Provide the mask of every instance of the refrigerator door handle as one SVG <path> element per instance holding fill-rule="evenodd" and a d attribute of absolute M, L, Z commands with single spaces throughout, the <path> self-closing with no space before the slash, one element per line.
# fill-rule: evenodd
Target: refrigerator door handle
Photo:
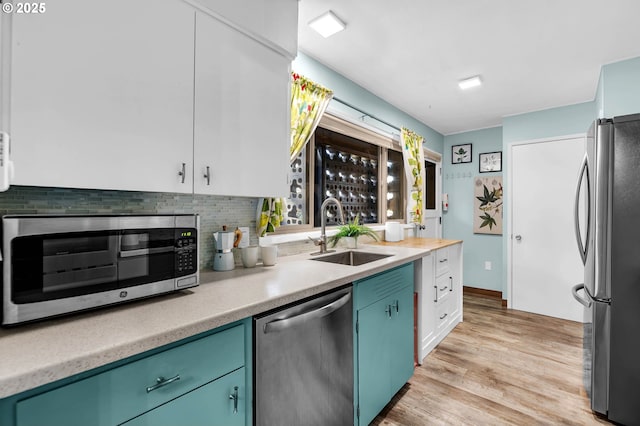
<path fill-rule="evenodd" d="M 574 209 L 574 216 L 575 232 L 581 259 L 585 265 L 588 251 L 588 244 L 590 237 L 591 206 L 590 187 L 590 180 L 587 155 L 585 154 L 577 184 Z M 586 177 L 587 210 L 586 239 L 585 238 L 586 243 L 584 246 L 581 238 L 579 217 L 580 209 L 580 194 L 582 185 L 583 177 Z"/>
<path fill-rule="evenodd" d="M 579 295 L 578 292 L 581 290 L 585 290 L 585 294 L 589 294 L 586 291 L 584 284 L 577 284 L 579 285 L 575 285 L 572 289 L 572 294 L 575 299 L 576 300 L 580 303 L 587 308 L 590 308 L 592 304 L 592 300 L 587 300 Z"/>
<path fill-rule="evenodd" d="M 573 296 L 576 300 L 587 308 L 591 307 L 592 303 L 601 303 L 611 305 L 611 298 L 601 298 L 592 296 L 589 291 L 584 284 L 578 284 L 572 288 L 572 292 Z M 579 296 L 577 292 L 583 289 L 586 299 Z"/>

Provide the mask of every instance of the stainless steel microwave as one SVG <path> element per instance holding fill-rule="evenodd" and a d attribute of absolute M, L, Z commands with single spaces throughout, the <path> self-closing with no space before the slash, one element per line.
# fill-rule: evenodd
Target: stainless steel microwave
<path fill-rule="evenodd" d="M 12 215 L 2 217 L 2 290 L 2 325 L 9 325 L 51 317 L 147 297 L 199 285 L 198 239 L 199 235 L 199 215 L 185 215 Z"/>

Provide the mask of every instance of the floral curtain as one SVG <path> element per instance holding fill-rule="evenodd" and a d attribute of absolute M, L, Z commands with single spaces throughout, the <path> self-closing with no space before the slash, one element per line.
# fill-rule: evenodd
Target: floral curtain
<path fill-rule="evenodd" d="M 423 147 L 424 138 L 410 130 L 403 127 L 401 130 L 401 144 L 403 149 L 404 167 L 411 191 L 411 196 L 409 201 L 410 209 L 410 221 L 419 225 L 423 225 L 423 196 L 425 177 L 424 165 L 425 161 Z"/>
<path fill-rule="evenodd" d="M 291 104 L 290 159 L 292 163 L 308 141 L 315 130 L 330 101 L 333 96 L 333 92 L 296 73 L 291 73 Z M 267 232 L 273 232 L 284 219 L 284 209 L 285 201 L 281 198 L 266 198 L 260 200 L 257 221 L 257 236 L 265 236 Z"/>

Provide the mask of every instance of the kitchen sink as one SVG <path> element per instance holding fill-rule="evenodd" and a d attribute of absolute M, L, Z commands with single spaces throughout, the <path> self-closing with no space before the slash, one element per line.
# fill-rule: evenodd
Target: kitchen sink
<path fill-rule="evenodd" d="M 313 258 L 311 260 L 326 262 L 330 263 L 357 266 L 392 256 L 391 254 L 384 254 L 367 252 L 353 251 L 346 251 L 325 256 Z"/>

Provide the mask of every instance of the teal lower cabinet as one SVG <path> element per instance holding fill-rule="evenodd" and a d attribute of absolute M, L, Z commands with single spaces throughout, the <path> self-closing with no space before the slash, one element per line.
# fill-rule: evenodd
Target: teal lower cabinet
<path fill-rule="evenodd" d="M 413 351 L 414 347 L 413 324 L 413 265 L 408 264 L 354 283 L 356 318 L 356 348 L 355 355 L 356 369 L 355 386 L 357 390 L 355 424 L 368 425 L 408 380 L 413 375 Z"/>
<path fill-rule="evenodd" d="M 245 426 L 245 398 L 242 396 L 246 394 L 244 387 L 245 369 L 241 368 L 159 407 L 125 423 L 126 426 L 174 426 L 178 425 L 201 426 Z"/>
<path fill-rule="evenodd" d="M 245 426 L 251 423 L 251 323 L 246 320 L 140 355 L 96 370 L 95 374 L 82 373 L 75 379 L 65 379 L 61 385 L 45 385 L 41 390 L 29 391 L 0 401 L 0 409 L 5 411 L 0 418 L 7 421 L 7 410 L 14 410 L 15 417 L 5 425 L 26 426 L 113 426 L 122 424 L 131 425 L 206 425 Z"/>

